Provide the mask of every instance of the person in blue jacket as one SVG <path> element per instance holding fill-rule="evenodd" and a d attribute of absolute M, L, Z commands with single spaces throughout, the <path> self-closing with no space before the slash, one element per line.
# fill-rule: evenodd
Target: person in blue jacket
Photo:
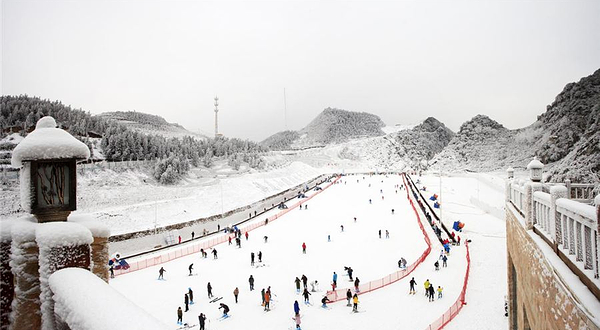
<path fill-rule="evenodd" d="M 297 299 L 294 303 L 294 309 L 295 315 L 299 315 L 299 311 L 300 311 L 299 305 L 297 301 Z"/>

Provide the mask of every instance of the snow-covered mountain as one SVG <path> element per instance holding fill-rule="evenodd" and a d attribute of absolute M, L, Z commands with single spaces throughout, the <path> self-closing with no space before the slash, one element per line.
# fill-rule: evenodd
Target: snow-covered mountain
<path fill-rule="evenodd" d="M 207 137 L 205 135 L 189 131 L 182 126 L 176 123 L 169 123 L 162 117 L 157 115 L 153 115 L 135 111 L 117 111 L 113 112 L 105 112 L 98 115 L 101 117 L 108 120 L 113 120 L 128 127 L 128 128 L 141 133 L 161 135 L 167 138 L 175 137 L 180 138 L 186 136 L 190 136 L 203 139 Z"/>
<path fill-rule="evenodd" d="M 345 142 L 357 138 L 380 136 L 386 135 L 382 129 L 385 125 L 378 116 L 364 112 L 355 112 L 332 108 L 326 108 L 304 128 L 298 132 L 292 131 L 286 131 L 277 133 L 261 142 L 261 144 L 275 150 L 280 150 L 292 148 L 298 149 L 303 148 Z"/>

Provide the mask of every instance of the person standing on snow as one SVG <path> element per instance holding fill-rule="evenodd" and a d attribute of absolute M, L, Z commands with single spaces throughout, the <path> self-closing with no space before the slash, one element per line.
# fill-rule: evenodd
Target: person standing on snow
<path fill-rule="evenodd" d="M 347 289 L 346 296 L 347 302 L 347 306 L 351 306 L 351 304 L 352 294 L 350 289 Z"/>
<path fill-rule="evenodd" d="M 167 271 L 162 267 L 159 270 L 159 275 L 158 279 L 164 279 L 163 275 L 165 274 L 163 273 Z"/>
<path fill-rule="evenodd" d="M 189 299 L 188 294 L 185 294 L 184 296 L 185 312 L 189 311 Z"/>
<path fill-rule="evenodd" d="M 251 266 L 254 266 L 255 255 L 254 252 L 251 252 Z"/>
<path fill-rule="evenodd" d="M 193 292 L 191 288 L 188 288 L 188 295 L 190 300 L 190 304 L 194 304 L 193 299 Z"/>
<path fill-rule="evenodd" d="M 248 240 L 249 235 L 247 231 L 245 233 L 245 239 Z"/>
<path fill-rule="evenodd" d="M 235 303 L 238 303 L 238 300 L 239 290 L 237 286 L 233 292 L 235 299 Z"/>
<path fill-rule="evenodd" d="M 409 283 L 410 287 L 409 294 L 415 294 L 416 292 L 415 288 L 416 282 L 413 276 L 411 280 Z"/>
<path fill-rule="evenodd" d="M 353 269 L 350 267 L 348 267 L 348 271 L 347 269 L 348 275 L 350 280 L 353 280 Z"/>
<path fill-rule="evenodd" d="M 302 245 L 302 250 L 303 254 L 306 254 L 306 245 L 304 241 Z"/>
<path fill-rule="evenodd" d="M 382 235 L 381 228 L 378 232 L 379 237 L 381 240 L 381 233 Z"/>
<path fill-rule="evenodd" d="M 353 312 L 358 312 L 357 310 L 359 301 L 358 299 L 358 295 L 355 293 L 353 297 Z"/>
<path fill-rule="evenodd" d="M 333 274 L 333 283 L 336 287 L 337 285 L 337 278 L 338 276 L 335 271 Z"/>
<path fill-rule="evenodd" d="M 435 297 L 435 290 L 433 285 L 431 283 L 428 290 L 429 290 L 429 300 L 430 302 L 434 301 Z"/>
<path fill-rule="evenodd" d="M 440 286 L 439 285 L 437 290 L 438 294 L 438 299 L 442 298 L 442 296 L 443 288 Z"/>
<path fill-rule="evenodd" d="M 427 298 L 429 294 L 429 290 L 430 284 L 429 279 L 428 279 L 424 282 L 425 294 Z"/>
<path fill-rule="evenodd" d="M 207 285 L 208 298 L 212 298 L 213 296 L 212 291 L 212 287 L 209 281 Z"/>
<path fill-rule="evenodd" d="M 258 261 L 261 262 L 262 262 L 262 253 L 263 252 L 259 251 L 258 256 Z"/>
<path fill-rule="evenodd" d="M 264 295 L 264 304 L 265 306 L 264 311 L 269 311 L 270 309 L 270 304 L 271 296 L 270 291 L 266 291 Z"/>
<path fill-rule="evenodd" d="M 182 307 L 178 307 L 177 314 L 178 320 L 177 318 L 177 322 L 180 326 L 182 324 L 182 320 L 183 312 L 181 308 Z"/>
<path fill-rule="evenodd" d="M 438 271 L 439 269 L 439 262 L 436 260 L 434 264 L 435 270 Z"/>
<path fill-rule="evenodd" d="M 264 287 L 261 291 L 261 295 L 262 301 L 261 305 L 264 306 L 265 304 L 265 297 L 266 293 Z"/>
<path fill-rule="evenodd" d="M 300 293 L 300 283 L 301 281 L 297 276 L 294 281 L 295 281 L 296 289 L 297 293 Z"/>
<path fill-rule="evenodd" d="M 190 264 L 188 268 L 189 272 L 189 276 L 193 275 L 192 274 L 193 267 L 193 263 L 191 264 Z"/>
<path fill-rule="evenodd" d="M 447 261 L 448 259 L 446 255 L 445 254 L 442 258 L 443 264 L 442 262 L 443 267 L 447 267 Z"/>
<path fill-rule="evenodd" d="M 214 259 L 218 259 L 217 252 L 217 250 L 213 248 L 212 252 L 214 256 Z"/>
<path fill-rule="evenodd" d="M 359 285 L 360 281 L 358 277 L 357 276 L 354 282 L 355 287 L 355 291 L 358 292 L 359 290 Z"/>
<path fill-rule="evenodd" d="M 205 330 L 205 324 L 206 316 L 202 313 L 200 313 L 199 317 L 198 315 L 199 323 L 199 330 Z"/>
<path fill-rule="evenodd" d="M 385 233 L 386 235 L 386 239 L 389 239 L 389 232 L 386 228 Z"/>
<path fill-rule="evenodd" d="M 253 275 L 250 275 L 249 280 L 250 291 L 253 291 L 254 289 L 254 280 Z"/>
<path fill-rule="evenodd" d="M 303 287 L 306 291 L 307 287 L 308 281 L 307 277 L 303 274 L 301 278 L 303 285 Z"/>
<path fill-rule="evenodd" d="M 305 289 L 302 294 L 304 298 L 304 302 L 307 304 L 311 303 L 309 301 L 309 296 L 311 295 L 309 291 Z"/>
<path fill-rule="evenodd" d="M 299 305 L 297 301 L 296 299 L 293 306 L 295 315 L 299 315 L 300 310 Z"/>

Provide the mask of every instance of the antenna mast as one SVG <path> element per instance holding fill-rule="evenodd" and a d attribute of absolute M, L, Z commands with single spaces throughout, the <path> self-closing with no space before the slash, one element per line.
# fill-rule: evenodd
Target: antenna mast
<path fill-rule="evenodd" d="M 214 103 L 215 109 L 214 108 L 215 116 L 215 137 L 219 136 L 218 135 L 218 111 L 219 111 L 218 107 L 219 103 L 218 104 L 219 99 L 216 95 L 214 99 Z"/>

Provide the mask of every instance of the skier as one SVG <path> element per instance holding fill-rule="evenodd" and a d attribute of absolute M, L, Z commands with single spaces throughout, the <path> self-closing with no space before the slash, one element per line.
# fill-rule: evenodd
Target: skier
<path fill-rule="evenodd" d="M 447 261 L 448 259 L 446 255 L 445 254 L 442 258 L 443 264 L 442 262 L 443 267 L 447 267 Z"/>
<path fill-rule="evenodd" d="M 346 295 L 347 301 L 347 306 L 352 306 L 351 304 L 352 294 L 350 289 L 347 289 Z"/>
<path fill-rule="evenodd" d="M 353 296 L 353 312 L 359 312 L 357 311 L 359 300 L 358 302 L 358 297 L 356 293 Z"/>
<path fill-rule="evenodd" d="M 248 240 L 249 235 L 247 231 L 245 233 L 245 239 Z"/>
<path fill-rule="evenodd" d="M 177 318 L 177 323 L 178 325 L 182 325 L 182 320 L 183 312 L 181 308 L 182 307 L 178 307 L 177 314 L 178 320 Z"/>
<path fill-rule="evenodd" d="M 214 259 L 218 259 L 217 254 L 217 250 L 213 248 L 213 251 L 212 252 L 214 256 Z"/>
<path fill-rule="evenodd" d="M 192 291 L 192 288 L 188 288 L 188 297 L 190 297 L 190 305 L 193 305 L 194 303 L 194 291 Z"/>
<path fill-rule="evenodd" d="M 360 281 L 358 277 L 357 277 L 354 282 L 355 290 L 357 292 L 359 292 L 359 285 Z"/>
<path fill-rule="evenodd" d="M 237 286 L 233 292 L 235 299 L 235 303 L 238 303 L 238 300 L 239 290 Z"/>
<path fill-rule="evenodd" d="M 213 296 L 212 291 L 212 287 L 209 281 L 207 285 L 208 298 L 212 298 Z"/>
<path fill-rule="evenodd" d="M 296 330 L 301 330 L 300 323 L 301 325 L 301 318 L 299 314 L 297 314 L 296 316 L 295 314 L 294 320 L 296 323 Z"/>
<path fill-rule="evenodd" d="M 386 239 L 389 239 L 389 232 L 386 228 L 385 235 L 386 233 Z"/>
<path fill-rule="evenodd" d="M 430 283 L 429 290 L 429 300 L 430 302 L 434 301 L 435 297 L 435 290 L 433 285 L 431 284 Z"/>
<path fill-rule="evenodd" d="M 303 242 L 302 247 L 303 254 L 306 254 L 306 246 L 305 242 Z"/>
<path fill-rule="evenodd" d="M 250 291 L 253 291 L 254 289 L 254 280 L 253 275 L 250 275 L 249 280 Z"/>
<path fill-rule="evenodd" d="M 303 274 L 301 278 L 303 285 L 304 289 L 307 289 L 308 280 L 306 276 Z"/>
<path fill-rule="evenodd" d="M 309 300 L 309 295 L 312 295 L 308 292 L 309 291 L 305 289 L 302 294 L 303 295 L 305 304 L 309 304 L 310 303 Z"/>
<path fill-rule="evenodd" d="M 349 278 L 352 282 L 353 278 L 352 273 L 353 275 L 353 269 L 351 267 L 347 267 L 349 268 L 347 269 Z"/>
<path fill-rule="evenodd" d="M 413 294 L 413 296 L 416 292 L 415 288 L 416 282 L 413 276 L 410 282 L 409 281 L 410 289 L 409 294 Z"/>
<path fill-rule="evenodd" d="M 258 256 L 258 261 L 261 262 L 262 262 L 262 253 L 263 252 L 259 251 Z"/>
<path fill-rule="evenodd" d="M 297 276 L 295 280 L 296 288 L 297 293 L 300 293 L 300 282 L 301 282 L 299 278 Z"/>
<path fill-rule="evenodd" d="M 158 279 L 164 279 L 163 275 L 165 274 L 163 273 L 167 271 L 162 267 L 159 270 L 159 275 Z"/>
<path fill-rule="evenodd" d="M 254 266 L 255 255 L 254 252 L 251 252 L 251 266 Z"/>
<path fill-rule="evenodd" d="M 199 323 L 199 330 L 205 330 L 205 324 L 206 316 L 202 313 L 200 313 L 199 317 L 198 315 Z"/>
<path fill-rule="evenodd" d="M 436 260 L 434 264 L 435 270 L 438 271 L 439 269 L 439 262 Z"/>
<path fill-rule="evenodd" d="M 381 233 L 382 235 L 381 229 L 379 229 L 378 233 L 380 240 L 381 238 Z"/>
<path fill-rule="evenodd" d="M 428 298 L 430 284 L 429 279 L 428 279 L 424 282 L 425 294 Z"/>
<path fill-rule="evenodd" d="M 341 227 L 341 232 L 344 232 L 344 226 L 343 225 L 339 226 Z"/>
<path fill-rule="evenodd" d="M 322 305 L 323 308 L 327 308 L 327 307 L 326 303 L 331 301 L 326 297 L 328 296 L 324 296 L 321 301 Z"/>
<path fill-rule="evenodd" d="M 295 315 L 299 315 L 299 311 L 300 311 L 299 305 L 296 299 L 293 306 Z"/>
<path fill-rule="evenodd" d="M 336 287 L 337 285 L 337 278 L 338 276 L 335 271 L 333 274 L 333 282 Z"/>
<path fill-rule="evenodd" d="M 185 312 L 189 311 L 189 299 L 188 294 L 185 294 L 184 296 Z"/>
<path fill-rule="evenodd" d="M 227 318 L 228 316 L 228 312 L 230 311 L 229 307 L 225 304 L 224 303 L 220 303 L 220 305 L 219 309 L 223 308 L 223 318 Z"/>
<path fill-rule="evenodd" d="M 439 285 L 437 290 L 438 294 L 438 299 L 442 298 L 442 296 L 443 288 L 440 286 Z"/>
<path fill-rule="evenodd" d="M 270 291 L 266 291 L 264 295 L 264 304 L 265 306 L 264 311 L 269 311 L 270 309 L 270 304 L 271 296 Z"/>
<path fill-rule="evenodd" d="M 193 264 L 194 263 L 190 264 L 188 268 L 189 272 L 189 276 L 192 276 Z"/>

